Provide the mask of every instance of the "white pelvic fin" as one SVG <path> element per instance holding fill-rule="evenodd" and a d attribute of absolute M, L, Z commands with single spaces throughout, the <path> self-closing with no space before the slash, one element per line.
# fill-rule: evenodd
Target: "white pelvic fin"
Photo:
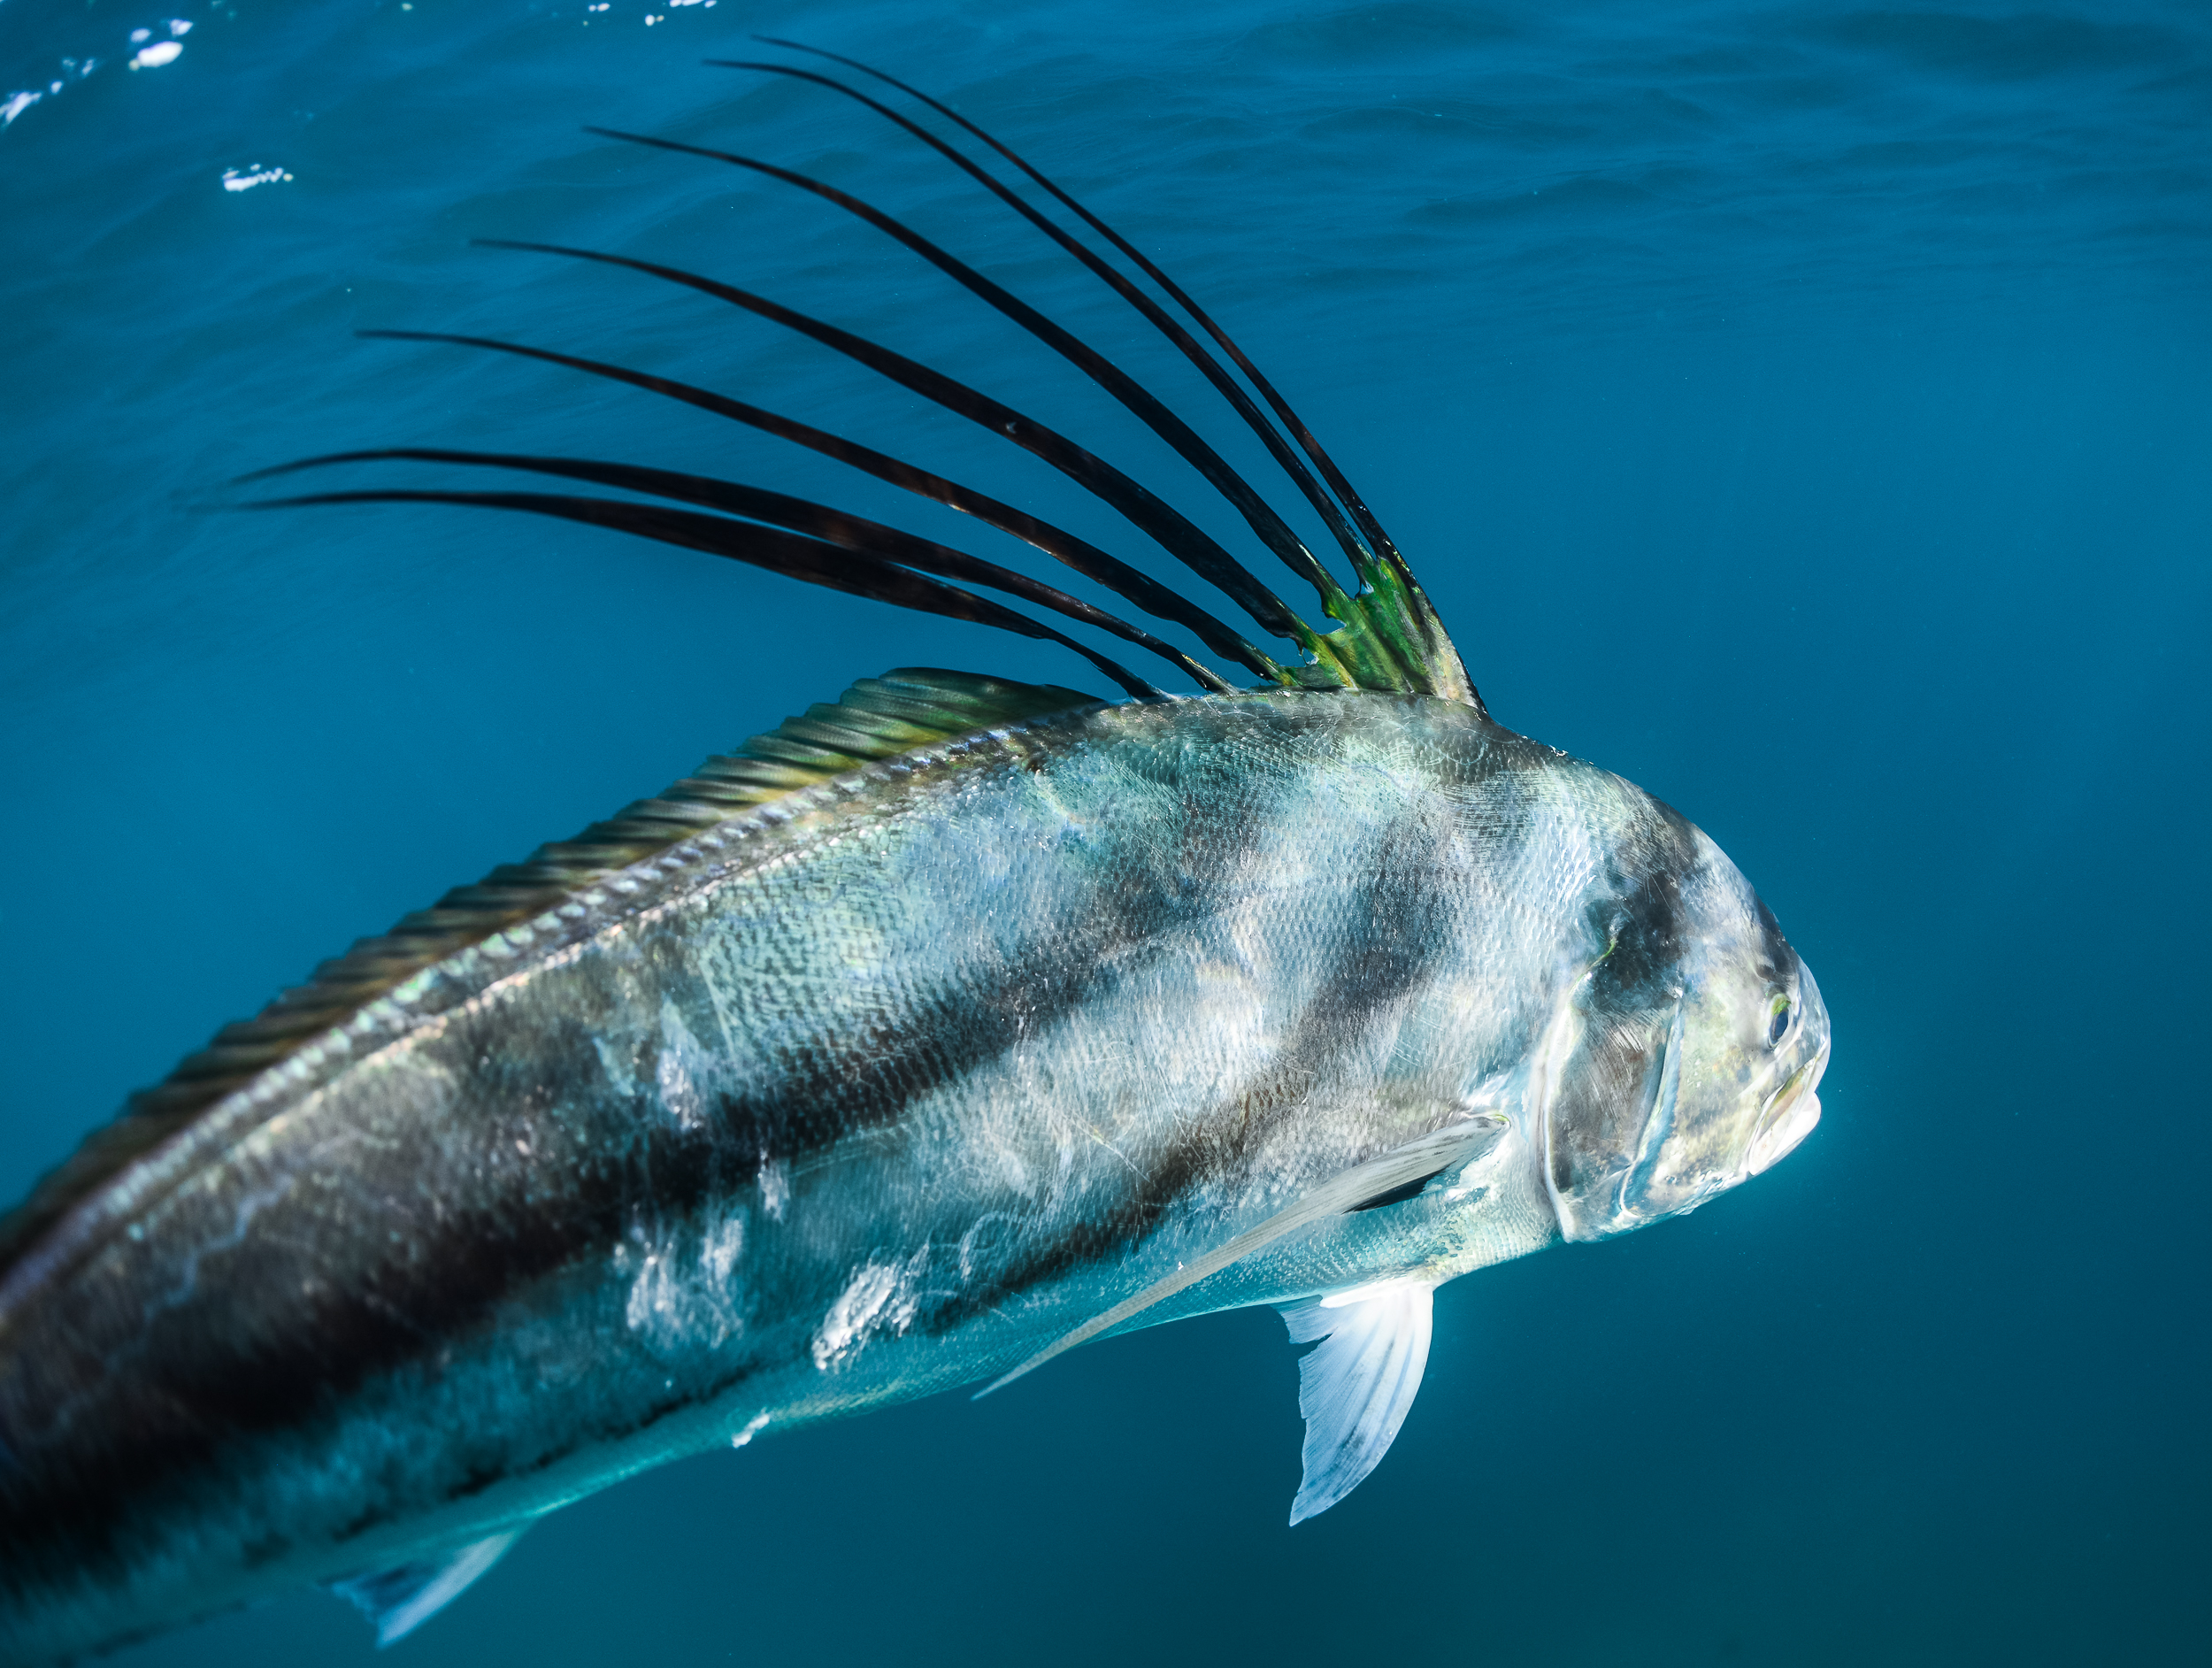
<path fill-rule="evenodd" d="M 1281 1310 L 1294 1342 L 1322 1341 L 1300 1360 L 1300 1408 L 1307 1424 L 1302 1452 L 1303 1477 L 1288 1519 L 1293 1526 L 1327 1509 L 1346 1495 L 1378 1465 L 1402 1425 L 1421 1383 L 1432 1338 L 1433 1283 L 1425 1280 L 1405 1279 L 1381 1282 Z"/>
<path fill-rule="evenodd" d="M 976 1393 L 979 1400 L 1068 1350 L 1107 1331 L 1287 1234 L 1325 1218 L 1398 1202 L 1397 1195 L 1411 1196 L 1425 1181 L 1469 1162 L 1490 1148 L 1507 1128 L 1508 1120 L 1494 1112 L 1463 1118 L 1324 1181 L 1284 1211 L 1187 1263 L 1174 1272 L 1067 1334 Z M 1420 1366 L 1417 1361 L 1407 1398 L 1417 1386 Z M 1427 1335 L 1425 1318 L 1421 1348 L 1425 1359 Z"/>
<path fill-rule="evenodd" d="M 432 1557 L 328 1584 L 328 1590 L 357 1605 L 375 1625 L 380 1649 L 396 1642 L 448 1604 L 491 1568 L 519 1538 L 528 1526 L 501 1533 Z"/>

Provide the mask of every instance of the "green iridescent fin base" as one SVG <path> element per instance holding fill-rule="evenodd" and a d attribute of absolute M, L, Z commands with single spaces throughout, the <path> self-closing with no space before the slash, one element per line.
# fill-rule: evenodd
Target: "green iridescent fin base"
<path fill-rule="evenodd" d="M 938 668 L 902 668 L 854 684 L 835 703 L 818 703 L 726 754 L 709 758 L 687 777 L 568 841 L 543 846 L 524 863 L 505 865 L 318 967 L 308 983 L 286 990 L 253 1018 L 230 1024 L 160 1084 L 133 1096 L 121 1117 L 94 1133 L 0 1222 L 0 1271 L 4 1271 L 103 1183 L 180 1129 L 202 1111 L 425 969 L 510 926 L 541 915 L 572 894 L 742 811 L 854 769 L 979 732 L 1100 703 L 1094 695 L 1056 686 L 1026 684 Z"/>

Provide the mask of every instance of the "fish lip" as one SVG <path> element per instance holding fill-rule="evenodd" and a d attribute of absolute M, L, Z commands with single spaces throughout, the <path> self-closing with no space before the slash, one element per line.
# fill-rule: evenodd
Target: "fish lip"
<path fill-rule="evenodd" d="M 1818 1124 L 1822 1108 L 1816 1089 L 1829 1060 L 1831 1044 L 1824 1038 L 1818 1050 L 1780 1082 L 1763 1104 L 1742 1161 L 1746 1176 L 1760 1175 L 1796 1149 Z M 1809 1116 L 1800 1116 L 1800 1108 L 1809 1105 Z"/>
<path fill-rule="evenodd" d="M 1797 963 L 1797 1000 L 1806 1011 L 1795 1048 L 1801 1049 L 1816 1037 L 1818 1043 L 1793 1070 L 1786 1073 L 1763 1102 L 1741 1159 L 1741 1180 L 1762 1174 L 1798 1148 L 1819 1123 L 1823 1110 L 1816 1091 L 1832 1057 L 1832 1034 L 1826 1007 L 1812 970 L 1800 959 Z"/>

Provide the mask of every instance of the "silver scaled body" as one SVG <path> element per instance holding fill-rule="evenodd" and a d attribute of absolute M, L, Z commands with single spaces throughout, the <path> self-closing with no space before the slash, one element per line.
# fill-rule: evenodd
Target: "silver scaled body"
<path fill-rule="evenodd" d="M 1685 989 L 1728 931 L 1756 937 L 1771 919 L 1710 841 L 1635 787 L 1442 699 L 1284 692 L 1101 706 L 917 750 L 734 817 L 423 974 L 235 1094 L 116 1180 L 0 1290 L 0 1462 L 13 1472 L 0 1597 L 0 1657 L 53 1658 L 298 1584 L 380 1567 L 503 1530 L 668 1457 L 985 1380 L 1333 1175 L 1478 1112 L 1504 1133 L 1423 1191 L 1302 1228 L 1144 1314 L 1137 1324 L 1414 1278 L 1428 1282 L 1689 1206 L 1786 1150 L 1828 1043 L 1816 990 L 1784 949 L 1793 1036 L 1734 1089 L 1751 1122 L 1689 1141 Z M 1637 992 L 1604 997 L 1610 966 Z"/>

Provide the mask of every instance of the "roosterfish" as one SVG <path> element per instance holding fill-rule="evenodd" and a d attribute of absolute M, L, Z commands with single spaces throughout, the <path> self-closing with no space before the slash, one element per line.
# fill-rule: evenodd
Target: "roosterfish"
<path fill-rule="evenodd" d="M 729 282 L 612 252 L 507 244 L 700 292 L 807 337 L 1056 468 L 1244 613 L 1237 626 L 1103 548 L 995 496 L 724 393 L 533 344 L 419 332 L 370 334 L 516 356 L 705 410 L 954 509 L 1122 599 L 1143 625 L 1020 571 L 829 506 L 749 484 L 618 462 L 411 445 L 305 459 L 247 479 L 403 462 L 483 471 L 480 490 L 346 484 L 243 507 L 400 502 L 502 508 L 655 539 L 918 611 L 1000 627 L 1079 653 L 1118 696 L 918 665 L 867 677 L 625 811 L 361 941 L 142 1092 L 0 1221 L 0 1660 L 58 1662 L 309 1583 L 352 1599 L 389 1643 L 455 1599 L 542 1516 L 649 1465 L 964 1386 L 996 1389 L 1087 1340 L 1223 1309 L 1273 1305 L 1297 1343 L 1303 1470 L 1291 1523 L 1331 1508 L 1385 1457 L 1423 1380 L 1437 1286 L 1505 1259 L 1683 1214 L 1778 1162 L 1816 1125 L 1831 1028 L 1816 981 L 1747 879 L 1698 826 L 1618 776 L 1497 724 L 1402 554 L 1275 386 L 1154 262 L 1001 142 L 939 100 L 857 62 L 777 42 L 811 61 L 741 64 L 851 99 L 933 150 L 1102 281 L 1192 365 L 1250 431 L 1355 576 L 1348 587 L 1197 430 L 1094 348 L 878 206 L 771 162 L 645 135 L 603 136 L 767 176 L 856 216 L 1057 352 L 1164 440 L 1317 602 L 1317 625 L 1166 499 L 1064 434 L 943 372 Z M 1096 645 L 1101 636 L 1160 659 L 1197 690 L 1166 694 Z"/>

